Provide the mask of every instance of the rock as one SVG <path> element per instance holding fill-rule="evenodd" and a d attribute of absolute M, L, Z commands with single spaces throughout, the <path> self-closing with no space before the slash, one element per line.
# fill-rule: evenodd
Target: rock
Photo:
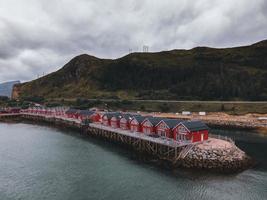
<path fill-rule="evenodd" d="M 195 146 L 181 162 L 182 163 L 181 165 L 187 168 L 197 168 L 210 169 L 218 171 L 231 172 L 235 172 L 235 171 L 247 168 L 249 165 L 249 160 L 251 160 L 246 154 L 235 146 L 231 148 L 219 149 L 214 149 L 214 145 L 212 149 L 202 149 L 197 146 Z"/>

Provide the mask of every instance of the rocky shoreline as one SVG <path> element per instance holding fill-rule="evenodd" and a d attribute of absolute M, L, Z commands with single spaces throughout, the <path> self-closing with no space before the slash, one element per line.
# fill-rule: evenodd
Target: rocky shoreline
<path fill-rule="evenodd" d="M 212 171 L 229 172 L 233 173 L 234 172 L 241 171 L 250 167 L 253 163 L 252 158 L 251 158 L 234 144 L 227 141 L 223 141 L 218 139 L 211 139 L 205 143 L 195 145 L 188 153 L 184 158 L 180 160 L 179 165 L 186 168 L 190 168 L 207 169 Z"/>

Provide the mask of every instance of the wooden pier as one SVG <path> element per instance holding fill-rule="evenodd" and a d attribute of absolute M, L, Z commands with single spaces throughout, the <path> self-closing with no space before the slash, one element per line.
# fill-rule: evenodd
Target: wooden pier
<path fill-rule="evenodd" d="M 101 138 L 114 142 L 126 145 L 131 148 L 138 152 L 143 153 L 154 156 L 159 159 L 168 161 L 176 164 L 182 156 L 182 155 L 186 154 L 187 149 L 189 149 L 188 146 L 192 146 L 192 143 L 180 142 L 176 141 L 172 139 L 164 138 L 157 138 L 137 132 L 130 132 L 129 130 L 115 129 L 111 127 L 105 126 L 100 123 L 91 123 L 87 125 L 83 124 L 80 120 L 68 118 L 63 116 L 47 115 L 36 114 L 30 113 L 17 113 L 15 114 L 10 114 L 0 115 L 0 121 L 2 117 L 3 118 L 20 117 L 23 119 L 27 119 L 32 121 L 47 122 L 50 124 L 59 125 L 64 127 L 75 128 L 79 130 L 83 134 Z"/>

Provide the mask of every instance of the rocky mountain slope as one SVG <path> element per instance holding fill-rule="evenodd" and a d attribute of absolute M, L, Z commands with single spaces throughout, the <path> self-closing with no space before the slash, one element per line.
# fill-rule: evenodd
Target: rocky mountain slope
<path fill-rule="evenodd" d="M 153 53 L 133 53 L 118 59 L 102 59 L 87 55 L 81 55 L 74 58 L 61 69 L 48 75 L 33 81 L 17 85 L 14 89 L 14 97 L 19 98 L 31 96 L 41 96 L 47 98 L 75 98 L 79 97 L 88 98 L 111 98 L 134 99 L 161 99 L 192 100 L 267 100 L 267 40 L 248 46 L 229 48 L 224 48 L 220 49 L 204 47 L 197 47 L 190 50 L 176 50 Z"/>

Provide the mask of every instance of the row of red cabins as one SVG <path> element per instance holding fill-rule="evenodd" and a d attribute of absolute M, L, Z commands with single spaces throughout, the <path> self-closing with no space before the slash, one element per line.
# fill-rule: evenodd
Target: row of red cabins
<path fill-rule="evenodd" d="M 164 137 L 171 138 L 177 141 L 199 142 L 201 141 L 208 140 L 209 129 L 206 124 L 200 121 L 184 121 L 176 119 L 172 119 L 155 117 L 147 117 L 139 115 L 135 115 L 118 113 L 105 113 L 102 117 L 102 125 L 109 126 L 113 128 L 119 128 L 124 130 L 128 130 L 132 132 L 138 132 L 153 136 Z"/>
<path fill-rule="evenodd" d="M 171 138 L 177 141 L 198 142 L 208 140 L 209 128 L 203 122 L 199 121 L 184 121 L 176 119 L 161 118 L 157 117 L 143 116 L 136 114 L 132 114 L 116 112 L 108 112 L 103 114 L 93 111 L 88 110 L 68 109 L 64 114 L 65 117 L 82 120 L 88 119 L 92 122 L 101 122 L 103 125 L 112 127 L 113 128 L 119 128 L 124 130 L 128 130 L 132 132 L 137 132 L 152 136 L 163 137 Z M 44 112 L 44 109 L 41 111 Z"/>
<path fill-rule="evenodd" d="M 94 111 L 88 110 L 86 110 L 70 109 L 65 112 L 65 113 L 68 118 L 78 119 L 82 120 L 82 121 L 87 119 L 93 122 L 99 122 L 101 118 L 101 115 L 98 113 Z"/>

